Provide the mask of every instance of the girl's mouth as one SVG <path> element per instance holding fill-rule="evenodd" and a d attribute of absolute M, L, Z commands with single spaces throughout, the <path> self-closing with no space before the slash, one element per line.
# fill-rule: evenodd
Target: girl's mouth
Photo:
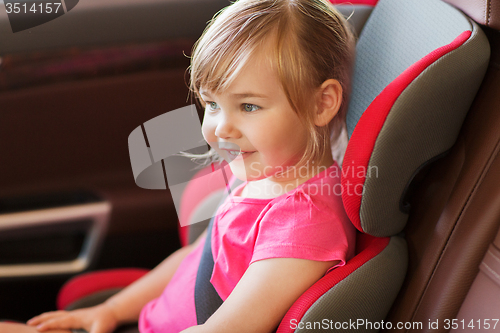
<path fill-rule="evenodd" d="M 226 162 L 230 163 L 234 160 L 239 160 L 247 157 L 252 155 L 255 151 L 246 151 L 242 150 L 239 146 L 233 143 L 227 142 L 220 142 L 214 141 L 216 142 L 209 142 L 209 144 Z"/>
<path fill-rule="evenodd" d="M 229 154 L 231 156 L 236 157 L 240 155 L 244 156 L 250 154 L 254 152 L 239 151 L 235 150 L 226 150 Z"/>
<path fill-rule="evenodd" d="M 238 151 L 228 150 L 228 153 L 233 156 L 237 156 L 241 154 L 242 155 L 249 153 L 247 152 Z"/>

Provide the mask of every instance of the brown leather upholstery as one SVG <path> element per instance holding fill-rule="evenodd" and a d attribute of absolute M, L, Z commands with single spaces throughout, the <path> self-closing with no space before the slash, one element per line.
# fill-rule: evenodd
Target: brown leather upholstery
<path fill-rule="evenodd" d="M 500 234 L 497 234 L 495 241 L 489 248 L 480 266 L 480 271 L 473 284 L 457 316 L 459 328 L 465 328 L 465 332 L 472 332 L 479 328 L 488 329 L 488 324 L 490 328 L 498 328 L 498 309 L 500 309 L 500 252 L 499 248 L 500 240 Z"/>
<path fill-rule="evenodd" d="M 478 23 L 496 29 L 500 29 L 500 1 L 496 0 L 443 0 L 449 3 L 462 10 L 466 14 Z"/>
<path fill-rule="evenodd" d="M 447 156 L 432 166 L 415 194 L 409 221 L 405 231 L 408 243 L 410 259 L 407 277 L 400 294 L 393 307 L 388 319 L 394 323 L 398 322 L 417 321 L 423 322 L 423 332 L 429 332 L 428 322 L 438 319 L 441 324 L 444 319 L 454 319 L 478 271 L 479 265 L 488 247 L 496 235 L 500 222 L 500 115 L 499 111 L 500 79 L 500 33 L 487 29 L 488 36 L 492 47 L 492 55 L 488 71 L 455 145 Z M 436 332 L 445 332 L 444 326 L 440 325 Z"/>

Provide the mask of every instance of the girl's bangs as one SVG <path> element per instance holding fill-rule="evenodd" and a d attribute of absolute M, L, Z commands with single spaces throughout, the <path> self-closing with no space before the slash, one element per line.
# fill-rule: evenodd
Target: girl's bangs
<path fill-rule="evenodd" d="M 242 43 L 224 41 L 217 44 L 218 48 L 206 48 L 202 49 L 198 56 L 199 62 L 196 67 L 195 87 L 198 93 L 201 87 L 206 90 L 219 94 L 225 91 L 238 75 L 254 53 L 255 46 L 246 41 Z"/>

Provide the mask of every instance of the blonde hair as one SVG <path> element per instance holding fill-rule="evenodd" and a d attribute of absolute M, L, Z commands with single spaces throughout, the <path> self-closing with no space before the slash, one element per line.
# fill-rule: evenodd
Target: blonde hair
<path fill-rule="evenodd" d="M 345 127 L 346 108 L 350 87 L 351 68 L 354 55 L 354 37 L 344 17 L 327 0 L 239 0 L 216 14 L 194 47 L 190 69 L 190 90 L 194 92 L 200 103 L 204 105 L 199 93 L 201 87 L 217 94 L 225 90 L 263 43 L 270 38 L 275 38 L 273 64 L 286 96 L 291 106 L 309 131 L 311 136 L 304 154 L 297 165 L 301 165 L 311 161 L 318 162 L 323 159 L 331 145 L 343 140 L 338 140 Z M 343 102 L 337 115 L 328 126 L 319 127 L 314 124 L 311 99 L 313 93 L 326 79 L 337 79 L 343 87 Z M 342 153 L 333 153 L 338 161 L 346 147 L 337 147 Z"/>

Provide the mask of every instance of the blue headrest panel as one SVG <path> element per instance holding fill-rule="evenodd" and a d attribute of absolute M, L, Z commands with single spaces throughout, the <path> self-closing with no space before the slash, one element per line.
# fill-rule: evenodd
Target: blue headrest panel
<path fill-rule="evenodd" d="M 472 30 L 472 23 L 465 15 L 450 5 L 439 0 L 380 0 L 378 4 L 373 11 L 361 34 L 356 46 L 357 52 L 353 78 L 352 91 L 347 116 L 347 129 L 350 138 L 360 117 L 370 104 L 380 92 L 410 66 L 434 50 L 450 43 L 461 33 L 467 30 Z"/>

